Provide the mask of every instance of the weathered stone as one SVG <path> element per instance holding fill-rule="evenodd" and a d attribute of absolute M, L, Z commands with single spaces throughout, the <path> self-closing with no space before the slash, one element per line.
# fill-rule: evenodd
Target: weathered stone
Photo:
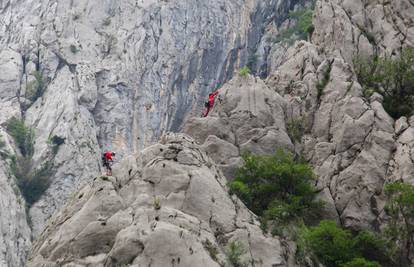
<path fill-rule="evenodd" d="M 264 266 L 285 265 L 284 250 L 278 238 L 265 235 L 260 228 L 257 220 L 238 199 L 228 196 L 225 179 L 200 146 L 196 145 L 192 139 L 183 135 L 168 134 L 163 141 L 165 149 L 161 152 L 158 145 L 151 147 L 136 155 L 135 161 L 130 157 L 113 168 L 117 177 L 99 177 L 75 194 L 63 210 L 52 219 L 34 246 L 27 266 L 38 266 L 42 264 L 48 266 L 83 266 L 89 263 L 98 266 L 112 266 L 122 264 L 164 266 L 175 264 L 186 266 L 220 266 L 225 259 L 224 253 L 226 247 L 230 242 L 237 241 L 243 243 L 248 254 L 243 257 L 249 262 L 263 262 Z M 177 149 L 193 160 L 182 163 L 167 156 L 176 153 Z M 181 193 L 184 197 L 179 205 L 167 200 L 171 195 Z M 128 171 L 122 170 L 128 165 L 137 171 L 131 176 Z M 148 156 L 153 157 L 143 165 L 138 164 Z M 150 205 L 141 205 L 144 198 L 149 199 Z M 135 190 L 124 189 L 135 186 Z"/>

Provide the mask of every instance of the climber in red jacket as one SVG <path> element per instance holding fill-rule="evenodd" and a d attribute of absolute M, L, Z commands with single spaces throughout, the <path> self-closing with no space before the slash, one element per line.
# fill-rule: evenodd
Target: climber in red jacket
<path fill-rule="evenodd" d="M 106 171 L 106 175 L 108 176 L 112 176 L 112 170 L 111 166 L 113 162 L 113 158 L 115 155 L 115 153 L 110 151 L 106 151 L 103 155 L 102 157 L 103 163 L 103 167 L 105 167 Z"/>
<path fill-rule="evenodd" d="M 202 117 L 207 117 L 207 116 L 212 108 L 213 108 L 215 100 L 215 98 L 219 93 L 219 89 L 218 91 L 219 85 L 218 83 L 216 86 L 216 91 L 209 94 L 209 98 L 208 102 L 205 102 L 205 109 L 202 115 Z"/>

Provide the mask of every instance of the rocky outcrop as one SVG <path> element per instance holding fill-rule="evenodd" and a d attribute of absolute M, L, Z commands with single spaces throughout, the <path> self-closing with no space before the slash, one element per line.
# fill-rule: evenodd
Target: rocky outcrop
<path fill-rule="evenodd" d="M 314 21 L 315 31 L 312 37 L 312 43 L 301 41 L 287 51 L 285 58 L 276 69 L 270 72 L 266 80 L 267 88 L 274 91 L 272 95 L 280 95 L 284 98 L 278 102 L 281 107 L 276 114 L 282 118 L 281 126 L 295 121 L 301 123 L 303 128 L 301 142 L 295 146 L 314 167 L 318 177 L 318 186 L 321 198 L 327 202 L 326 217 L 338 220 L 346 227 L 356 230 L 369 228 L 378 230 L 384 222 L 384 203 L 383 186 L 386 181 L 401 179 L 410 182 L 414 167 L 411 156 L 412 129 L 407 119 L 402 118 L 395 123 L 382 107 L 382 97 L 375 93 L 369 100 L 363 97 L 362 90 L 353 71 L 353 58 L 358 55 L 366 55 L 392 53 L 397 54 L 403 45 L 413 45 L 414 38 L 411 34 L 413 17 L 406 12 L 413 9 L 413 5 L 408 1 L 387 2 L 373 1 L 364 5 L 358 1 L 317 1 Z M 212 118 L 190 120 L 186 131 L 195 136 L 201 143 L 205 142 L 206 151 L 213 152 L 212 156 L 219 165 L 224 155 L 215 151 L 234 151 L 230 147 L 223 145 L 223 132 L 232 122 L 220 123 L 212 123 L 217 120 L 213 112 Z M 239 101 L 238 95 L 244 96 L 245 88 L 231 88 L 234 93 L 233 100 L 217 104 L 216 110 L 233 110 L 232 101 Z M 245 137 L 249 131 L 254 132 L 256 127 L 247 121 L 243 123 Z M 263 89 L 260 81 L 255 84 L 246 84 L 250 91 Z M 277 142 L 282 139 L 277 137 L 268 147 L 274 149 L 284 145 Z M 255 144 L 256 153 L 270 153 L 271 151 L 258 151 L 260 144 Z M 242 105 L 248 113 L 253 109 L 247 105 Z M 214 111 L 221 118 L 226 116 Z M 224 92 L 230 90 L 225 86 Z M 199 128 L 202 133 L 196 133 Z M 404 6 L 405 11 L 399 10 Z"/>
<path fill-rule="evenodd" d="M 294 109 L 297 117 L 301 117 L 307 122 L 305 136 L 302 140 L 304 154 L 313 165 L 319 177 L 318 185 L 325 199 L 335 207 L 339 219 L 344 226 L 355 229 L 368 228 L 379 229 L 383 222 L 383 213 L 384 199 L 382 191 L 384 183 L 389 180 L 402 179 L 407 181 L 407 170 L 414 168 L 412 162 L 408 164 L 410 149 L 406 144 L 411 142 L 414 136 L 410 133 L 409 125 L 403 119 L 394 126 L 394 121 L 384 110 L 381 104 L 383 98 L 374 94 L 369 100 L 362 97 L 362 90 L 353 72 L 352 60 L 356 55 L 385 54 L 398 54 L 403 45 L 413 45 L 414 37 L 411 33 L 412 29 L 412 12 L 408 15 L 409 10 L 413 11 L 414 6 L 408 1 L 372 1 L 366 4 L 358 1 L 317 1 L 314 21 L 315 31 L 312 37 L 312 43 L 298 43 L 295 48 L 290 50 L 285 63 L 267 79 L 267 84 L 288 99 L 292 97 L 282 92 L 287 85 L 292 85 L 296 103 Z M 322 89 L 318 96 L 317 85 Z M 331 214 L 336 214 L 333 208 Z M 323 81 L 326 76 L 329 80 Z"/>
<path fill-rule="evenodd" d="M 320 195 L 328 204 L 326 215 L 355 230 L 363 228 L 380 229 L 386 219 L 383 213 L 383 184 L 389 180 L 402 180 L 412 183 L 413 164 L 413 118 L 402 118 L 395 122 L 384 111 L 379 94 L 365 99 L 353 71 L 353 58 L 357 55 L 385 54 L 396 55 L 404 45 L 414 45 L 413 5 L 411 0 L 383 0 L 361 1 L 349 0 L 315 1 L 314 30 L 309 42 L 298 42 L 291 48 L 277 40 L 281 32 L 293 23 L 287 16 L 288 12 L 311 2 L 294 0 L 202 1 L 142 1 L 6 1 L 0 1 L 0 125 L 13 116 L 21 117 L 36 131 L 34 166 L 39 167 L 46 161 L 53 163 L 52 184 L 43 197 L 30 210 L 34 236 L 40 233 L 48 217 L 62 206 L 73 192 L 87 184 L 90 198 L 77 200 L 72 203 L 87 203 L 100 188 L 116 197 L 107 202 L 109 208 L 102 211 L 106 220 L 113 217 L 108 232 L 110 247 L 99 248 L 99 254 L 91 257 L 69 249 L 67 261 L 108 262 L 114 248 L 125 251 L 121 244 L 143 239 L 127 239 L 131 232 L 115 237 L 125 227 L 116 214 L 128 206 L 113 203 L 125 203 L 115 180 L 88 182 L 100 173 L 99 151 L 106 148 L 117 150 L 119 158 L 137 151 L 154 142 L 165 131 L 179 131 L 183 122 L 191 116 L 183 130 L 193 135 L 229 180 L 233 177 L 235 169 L 243 163 L 239 155 L 245 150 L 268 155 L 280 147 L 300 152 L 313 166 L 319 177 L 318 184 Z M 0 196 L 4 206 L 15 207 L 9 216 L 1 216 L 0 232 L 4 239 L 1 246 L 0 263 L 20 265 L 30 243 L 27 223 L 23 211 L 25 205 L 20 196 L 13 193 L 14 182 L 8 171 L 8 161 L 2 161 L 0 171 L 5 193 Z M 229 82 L 221 89 L 220 100 L 208 118 L 198 118 L 200 107 L 213 82 Z M 47 246 L 46 235 L 56 236 L 62 229 L 52 225 L 41 237 L 45 248 L 36 247 L 37 260 L 46 262 L 60 253 L 58 247 Z M 233 76 L 234 70 L 246 64 L 264 79 Z M 137 262 L 144 263 L 159 252 L 138 247 L 130 254 L 139 255 Z M 65 141 L 52 156 L 50 141 L 55 135 Z M 289 139 L 290 126 L 300 124 L 300 140 Z M 15 153 L 11 139 L 2 128 L 2 133 L 10 153 Z M 65 212 L 84 215 L 77 206 L 68 206 Z M 224 243 L 217 239 L 210 240 L 218 246 L 222 257 Z M 72 222 L 69 236 L 82 231 Z M 95 222 L 90 227 L 101 222 L 98 215 L 85 223 Z M 196 246 L 200 247 L 200 242 L 189 237 Z M 140 224 L 150 230 L 150 222 Z M 205 219 L 177 209 L 189 216 Z M 64 222 L 63 211 L 57 221 Z M 173 228 L 174 224 L 168 221 L 166 228 Z M 199 259 L 207 255 L 200 249 Z M 214 236 L 216 229 L 205 230 Z M 94 234 L 90 228 L 83 234 Z M 41 83 L 40 91 L 32 91 Z M 127 174 L 118 174 L 120 179 Z"/>
<path fill-rule="evenodd" d="M 114 167 L 114 177 L 99 177 L 92 180 L 82 189 L 74 195 L 62 211 L 52 219 L 36 243 L 29 259 L 28 266 L 120 266 L 126 264 L 130 266 L 221 266 L 226 260 L 225 249 L 228 244 L 237 241 L 242 243 L 246 252 L 241 256 L 241 260 L 250 264 L 259 263 L 265 266 L 281 266 L 285 265 L 284 251 L 278 239 L 264 235 L 255 216 L 237 198 L 228 196 L 225 178 L 213 162 L 190 137 L 180 134 L 167 134 L 161 138 L 161 142 L 144 150 L 137 155 L 127 157 Z"/>
<path fill-rule="evenodd" d="M 204 118 L 193 117 L 186 122 L 183 131 L 195 138 L 215 161 L 225 174 L 228 179 L 232 179 L 237 168 L 241 166 L 242 162 L 241 155 L 244 152 L 251 152 L 257 154 L 273 154 L 279 147 L 293 151 L 294 147 L 287 133 L 285 122 L 285 112 L 287 109 L 287 102 L 275 92 L 269 89 L 261 79 L 249 75 L 245 77 L 238 75 L 221 88 L 214 107 L 208 117 Z"/>
<path fill-rule="evenodd" d="M 10 66 L 5 74 L 17 78 L 13 89 L 3 93 L 9 96 L 1 100 L 1 108 L 9 114 L 16 114 L 23 117 L 27 125 L 35 129 L 35 152 L 33 160 L 39 168 L 46 162 L 53 163 L 52 184 L 39 201 L 30 210 L 34 236 L 38 235 L 50 215 L 61 207 L 71 193 L 100 172 L 99 162 L 99 151 L 103 149 L 116 150 L 119 158 L 137 151 L 155 142 L 164 131 L 178 131 L 188 114 L 197 113 L 212 83 L 228 81 L 238 67 L 246 64 L 261 44 L 262 33 L 268 24 L 285 20 L 289 10 L 310 1 L 286 0 L 273 1 L 241 0 L 224 1 L 220 0 L 197 2 L 196 6 L 193 1 L 85 1 L 7 1 L 0 1 L 0 60 L 6 60 L 11 52 L 18 65 Z M 51 157 L 50 140 L 55 136 L 65 140 L 55 157 Z M 259 66 L 265 66 L 267 52 L 260 56 Z"/>

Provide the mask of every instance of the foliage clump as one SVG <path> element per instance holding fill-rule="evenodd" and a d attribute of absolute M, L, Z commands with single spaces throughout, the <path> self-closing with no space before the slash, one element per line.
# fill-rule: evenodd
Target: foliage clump
<path fill-rule="evenodd" d="M 34 134 L 32 129 L 26 126 L 25 127 L 24 121 L 19 119 L 15 117 L 12 117 L 7 123 L 6 128 L 7 132 L 11 135 L 15 142 L 21 153 L 24 157 L 30 157 L 33 155 L 34 149 Z"/>
<path fill-rule="evenodd" d="M 316 84 L 317 92 L 317 98 L 319 101 L 321 97 L 323 93 L 323 92 L 330 80 L 330 75 L 332 68 L 332 63 L 329 63 L 328 66 L 323 73 L 322 79 L 318 81 L 317 86 Z"/>
<path fill-rule="evenodd" d="M 358 57 L 354 59 L 354 67 L 359 82 L 363 88 L 363 92 L 366 97 L 370 96 L 375 92 L 381 94 L 384 98 L 383 104 L 384 108 L 393 118 L 397 119 L 402 116 L 410 116 L 414 114 L 414 48 L 404 48 L 400 55 L 395 57 L 387 56 L 381 57 L 377 56 L 369 57 Z"/>
<path fill-rule="evenodd" d="M 316 177 L 308 164 L 295 159 L 291 153 L 280 150 L 274 155 L 270 156 L 261 156 L 249 154 L 243 156 L 245 163 L 238 171 L 237 175 L 234 181 L 230 183 L 230 192 L 236 194 L 246 205 L 251 210 L 262 218 L 265 225 L 269 220 L 275 225 L 286 225 L 293 221 L 302 220 L 302 218 L 309 220 L 318 215 L 323 203 L 319 201 L 315 200 L 316 191 L 312 183 Z"/>
<path fill-rule="evenodd" d="M 390 218 L 386 231 L 387 236 L 388 236 L 393 244 L 400 247 L 399 255 L 395 255 L 395 260 L 399 261 L 400 265 L 404 265 L 409 253 L 413 246 L 414 242 L 414 186 L 412 185 L 401 182 L 393 182 L 385 185 L 385 193 L 388 198 L 385 208 L 385 212 Z"/>
<path fill-rule="evenodd" d="M 45 192 L 50 185 L 50 180 L 49 178 L 52 174 L 52 165 L 48 162 L 39 169 L 33 170 L 32 162 L 31 159 L 26 158 L 22 157 L 14 157 L 12 160 L 11 169 L 13 173 L 16 178 L 19 189 L 28 204 L 31 205 L 40 199 L 41 195 Z"/>
<path fill-rule="evenodd" d="M 153 201 L 153 205 L 155 210 L 160 210 L 161 208 L 161 202 L 160 198 L 156 197 L 155 197 Z"/>
<path fill-rule="evenodd" d="M 33 102 L 37 100 L 38 98 L 42 96 L 46 89 L 46 84 L 42 74 L 40 71 L 35 71 L 31 74 L 34 76 L 35 80 L 27 84 L 26 97 Z"/>
<path fill-rule="evenodd" d="M 363 267 L 379 267 L 379 262 L 387 264 L 390 263 L 390 253 L 387 247 L 387 242 L 383 239 L 372 233 L 367 231 L 362 231 L 355 235 L 348 230 L 343 229 L 337 226 L 335 221 L 331 221 L 323 220 L 318 226 L 307 228 L 303 228 L 300 234 L 302 243 L 300 244 L 302 250 L 307 250 L 313 257 L 315 262 L 319 262 L 328 267 L 352 267 L 356 266 Z"/>
<path fill-rule="evenodd" d="M 234 242 L 230 242 L 226 250 L 226 256 L 228 261 L 235 267 L 245 267 L 249 266 L 247 262 L 243 261 L 241 258 L 246 252 L 246 250 L 244 246 L 241 242 L 235 241 Z"/>
<path fill-rule="evenodd" d="M 34 151 L 34 134 L 32 129 L 24 124 L 24 121 L 13 117 L 7 123 L 6 128 L 8 133 L 12 136 L 21 155 L 15 155 L 11 157 L 11 171 L 15 177 L 20 191 L 28 204 L 30 205 L 36 202 L 47 188 L 49 187 L 50 183 L 49 177 L 52 175 L 52 165 L 48 162 L 39 168 L 38 169 L 34 169 L 32 158 Z"/>
<path fill-rule="evenodd" d="M 315 28 L 312 21 L 313 15 L 313 8 L 305 8 L 296 11 L 292 11 L 288 14 L 291 19 L 296 21 L 295 25 L 286 30 L 281 33 L 280 37 L 281 41 L 290 44 L 297 40 L 304 40 L 308 38 L 313 32 Z"/>
<path fill-rule="evenodd" d="M 241 68 L 239 72 L 240 76 L 245 77 L 247 77 L 251 72 L 250 68 L 247 66 L 243 66 L 245 67 Z"/>

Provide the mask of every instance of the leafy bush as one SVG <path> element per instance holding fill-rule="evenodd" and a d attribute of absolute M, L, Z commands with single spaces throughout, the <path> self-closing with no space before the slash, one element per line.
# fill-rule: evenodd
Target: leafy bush
<path fill-rule="evenodd" d="M 302 40 L 307 39 L 308 36 L 312 34 L 314 30 L 314 26 L 312 22 L 313 12 L 313 8 L 306 8 L 296 11 L 292 11 L 288 14 L 290 18 L 296 21 L 294 26 L 280 33 L 280 40 L 286 43 L 291 44 L 296 40 Z"/>
<path fill-rule="evenodd" d="M 401 246 L 400 255 L 396 257 L 396 260 L 402 260 L 407 257 L 402 253 L 407 253 L 412 249 L 414 240 L 414 186 L 412 185 L 401 182 L 394 182 L 386 185 L 385 188 L 385 193 L 388 198 L 385 208 L 385 211 L 390 218 L 389 224 L 387 228 L 386 233 L 394 244 L 400 244 Z"/>
<path fill-rule="evenodd" d="M 338 266 L 351 260 L 356 256 L 354 250 L 355 242 L 352 237 L 352 232 L 339 228 L 334 221 L 322 221 L 319 226 L 306 229 L 302 234 L 306 244 L 319 260 L 328 267 L 333 266 Z"/>
<path fill-rule="evenodd" d="M 273 221 L 277 224 L 286 224 L 293 220 L 303 218 L 308 219 L 317 214 L 323 203 L 314 200 L 315 194 L 315 188 L 310 183 L 316 178 L 311 168 L 308 164 L 294 160 L 293 155 L 280 149 L 274 156 L 258 156 L 246 153 L 243 157 L 245 162 L 244 166 L 239 169 L 234 181 L 230 183 L 230 192 L 236 194 L 246 205 L 251 210 L 258 215 L 263 217 L 264 222 L 269 220 Z"/>
<path fill-rule="evenodd" d="M 33 130 L 25 125 L 23 120 L 18 119 L 14 117 L 12 117 L 7 123 L 6 128 L 7 132 L 11 135 L 20 151 L 22 153 L 23 157 L 31 157 L 33 154 L 34 150 L 34 146 L 33 141 L 34 143 L 34 137 Z"/>
<path fill-rule="evenodd" d="M 52 174 L 52 165 L 49 163 L 47 163 L 37 170 L 32 171 L 32 163 L 31 158 L 23 157 L 16 157 L 12 159 L 11 169 L 13 173 L 16 178 L 19 189 L 28 204 L 31 205 L 40 199 L 41 195 L 46 191 L 50 184 L 49 178 Z"/>
<path fill-rule="evenodd" d="M 247 66 L 243 66 L 245 67 L 241 68 L 239 72 L 240 76 L 245 77 L 247 77 L 251 72 L 250 68 Z"/>
<path fill-rule="evenodd" d="M 226 251 L 227 260 L 235 267 L 247 267 L 248 265 L 248 263 L 241 260 L 241 256 L 246 253 L 246 249 L 244 248 L 243 244 L 237 241 L 230 243 L 227 248 Z"/>
<path fill-rule="evenodd" d="M 17 146 L 21 153 L 21 156 L 13 156 L 10 167 L 13 174 L 16 178 L 19 189 L 28 204 L 30 205 L 36 202 L 47 188 L 49 187 L 50 183 L 49 178 L 52 173 L 52 165 L 48 162 L 39 168 L 33 170 L 33 165 L 32 158 L 34 151 L 34 134 L 32 129 L 26 126 L 23 121 L 13 117 L 7 123 L 6 129 L 13 138 Z"/>
<path fill-rule="evenodd" d="M 362 255 L 366 258 L 374 261 L 384 263 L 391 264 L 392 250 L 391 246 L 386 240 L 381 238 L 375 234 L 371 232 L 367 231 L 362 231 L 354 238 L 355 242 L 355 247 L 360 253 Z"/>
<path fill-rule="evenodd" d="M 332 63 L 329 63 L 328 67 L 327 68 L 324 72 L 323 75 L 322 80 L 318 81 L 317 86 L 316 84 L 317 92 L 317 99 L 319 100 L 321 97 L 323 93 L 323 92 L 330 80 L 330 75 L 332 68 Z"/>
<path fill-rule="evenodd" d="M 354 266 L 375 266 L 375 267 L 379 266 L 378 261 L 385 263 L 390 263 L 389 253 L 387 246 L 386 241 L 372 233 L 365 231 L 363 231 L 354 236 L 350 231 L 342 229 L 336 225 L 335 221 L 320 221 L 319 226 L 308 228 L 304 228 L 301 233 L 301 237 L 304 241 L 304 245 L 320 262 L 328 267 L 347 266 L 349 267 Z"/>
<path fill-rule="evenodd" d="M 354 59 L 354 67 L 359 82 L 363 88 L 364 95 L 368 97 L 374 92 L 381 94 L 384 98 L 383 107 L 393 118 L 397 119 L 402 116 L 410 116 L 414 114 L 414 48 L 404 48 L 400 56 L 393 58 L 388 56 L 382 57 L 358 57 Z"/>
<path fill-rule="evenodd" d="M 31 82 L 27 85 L 27 88 L 26 97 L 30 100 L 34 102 L 35 101 L 40 97 L 42 96 L 46 88 L 45 82 L 42 73 L 39 71 L 35 71 L 31 74 L 35 77 L 35 80 Z"/>
<path fill-rule="evenodd" d="M 156 197 L 155 197 L 153 201 L 153 205 L 155 210 L 157 210 L 161 209 L 161 202 L 160 198 Z"/>

